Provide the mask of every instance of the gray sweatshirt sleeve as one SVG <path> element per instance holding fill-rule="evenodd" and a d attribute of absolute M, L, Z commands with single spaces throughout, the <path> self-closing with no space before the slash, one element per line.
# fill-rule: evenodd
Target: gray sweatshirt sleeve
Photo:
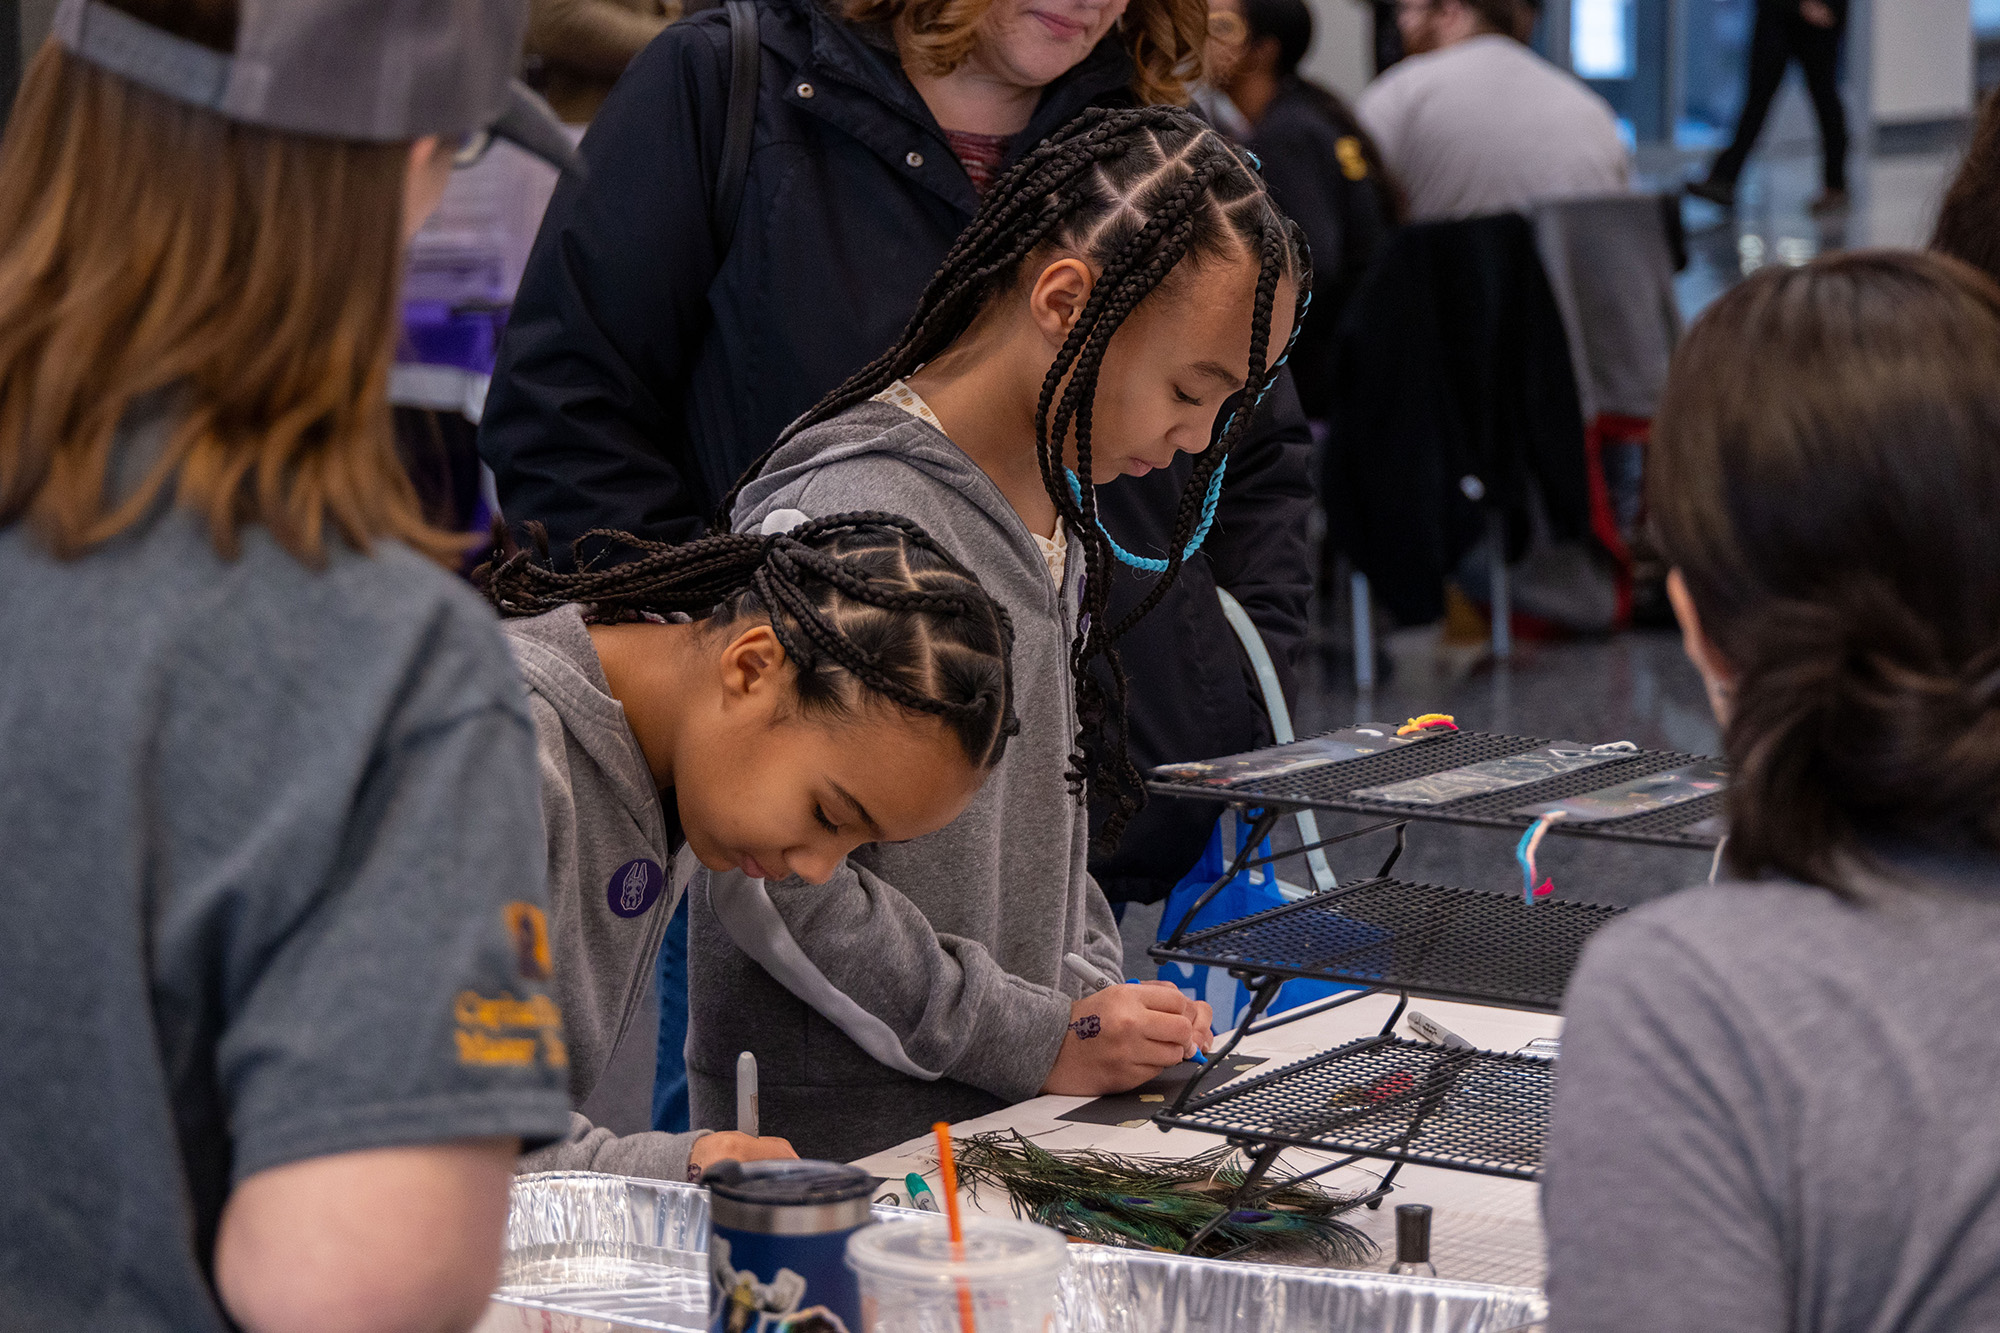
<path fill-rule="evenodd" d="M 700 872 L 689 892 L 707 892 L 713 912 L 738 947 L 880 1063 L 914 1077 L 929 1080 L 947 1076 L 1015 1102 L 1038 1094 L 1057 1058 L 1070 1015 L 1070 998 L 1006 972 L 979 943 L 935 931 L 910 900 L 867 869 L 845 862 L 826 884 L 753 880 L 737 872 Z"/>
<path fill-rule="evenodd" d="M 569 1130 L 563 1139 L 521 1156 L 516 1165 L 517 1174 L 558 1170 L 578 1170 L 683 1182 L 689 1179 L 689 1159 L 694 1143 L 711 1131 L 701 1130 L 686 1133 L 646 1132 L 621 1136 L 593 1125 L 586 1117 L 572 1111 Z"/>
<path fill-rule="evenodd" d="M 1758 1034 L 1747 1026 L 1724 981 L 1668 931 L 1634 918 L 1608 928 L 1590 944 L 1566 996 L 1560 1072 L 1548 1140 L 1542 1201 L 1548 1240 L 1548 1289 L 1554 1333 L 1760 1333 L 1797 1326 L 1789 1297 L 1792 1288 L 1773 1190 L 1784 1189 L 1775 1107 L 1759 1071 Z"/>
<path fill-rule="evenodd" d="M 1086 877 L 1085 891 L 1086 918 L 1083 943 L 1079 952 L 1108 976 L 1123 980 L 1125 965 L 1122 938 L 1108 900 L 1092 875 Z"/>

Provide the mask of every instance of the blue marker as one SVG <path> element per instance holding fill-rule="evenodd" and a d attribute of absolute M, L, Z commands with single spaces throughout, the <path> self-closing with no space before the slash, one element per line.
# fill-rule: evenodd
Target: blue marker
<path fill-rule="evenodd" d="M 1072 951 L 1065 953 L 1063 960 L 1065 966 L 1080 983 L 1094 992 L 1101 991 L 1119 983 L 1103 973 L 1080 954 Z M 1205 1066 L 1208 1062 L 1206 1057 L 1198 1048 L 1191 1058 L 1197 1063 Z M 1135 980 L 1128 980 L 1125 984 L 1142 984 Z"/>

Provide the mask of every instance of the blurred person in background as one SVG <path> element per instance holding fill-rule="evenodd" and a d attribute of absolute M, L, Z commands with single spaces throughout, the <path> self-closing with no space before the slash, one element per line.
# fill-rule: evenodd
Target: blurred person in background
<path fill-rule="evenodd" d="M 1818 125 L 1822 154 L 1822 190 L 1807 206 L 1816 216 L 1842 211 L 1848 204 L 1846 161 L 1848 138 L 1838 79 L 1839 49 L 1847 18 L 1847 0 L 1756 0 L 1755 19 L 1747 68 L 1745 101 L 1730 145 L 1716 158 L 1705 180 L 1688 186 L 1689 193 L 1727 208 L 1734 206 L 1736 185 L 1791 61 L 1799 61 Z"/>
<path fill-rule="evenodd" d="M 1259 157 L 1264 176 L 1277 203 L 1306 231 L 1314 265 L 1313 315 L 1302 328 L 1290 360 L 1302 404 L 1309 419 L 1328 416 L 1334 334 L 1342 308 L 1399 220 L 1400 194 L 1371 139 L 1340 96 L 1297 72 L 1313 40 L 1313 18 L 1304 0 L 1212 0 L 1207 75 L 1248 122 L 1247 143 Z"/>
<path fill-rule="evenodd" d="M 1399 25 L 1409 55 L 1373 82 L 1363 93 L 1355 108 L 1405 192 L 1411 221 L 1446 220 L 1522 210 L 1541 200 L 1619 193 L 1628 187 L 1629 157 L 1610 106 L 1580 80 L 1531 51 L 1517 35 L 1534 21 L 1519 0 L 1400 0 Z"/>
<path fill-rule="evenodd" d="M 459 160 L 508 133 L 563 161 L 568 141 L 513 73 L 526 17 L 522 0 L 300 0 L 239 6 L 229 0 L 62 0 L 0 141 L 0 769 L 0 893 L 9 926 L 0 936 L 0 1039 L 11 1076 L 0 1117 L 0 1322 L 19 1329 L 460 1331 L 476 1321 L 496 1280 L 516 1151 L 562 1134 L 568 1120 L 560 1015 L 547 993 L 545 893 L 533 735 L 520 683 L 489 611 L 449 571 L 465 543 L 427 523 L 395 457 L 386 402 L 401 254 Z"/>
<path fill-rule="evenodd" d="M 998 174 L 1087 106 L 1183 102 L 1201 70 L 1207 0 L 845 0 L 757 0 L 758 75 L 747 177 L 735 216 L 714 219 L 732 77 L 730 17 L 708 11 L 673 25 L 639 55 L 604 104 L 583 143 L 590 179 L 559 188 L 542 227 L 506 333 L 479 437 L 509 523 L 543 522 L 561 560 L 588 529 L 610 527 L 662 542 L 698 535 L 739 473 L 772 445 L 786 425 L 897 339 L 920 294 Z M 1215 590 L 1232 591 L 1264 635 L 1288 687 L 1312 585 L 1305 533 L 1313 495 L 1309 436 L 1288 371 L 1278 379 L 1250 436 L 1232 452 L 1213 531 L 1157 607 L 1124 639 L 1133 759 L 1142 767 L 1176 758 L 1231 753 L 1268 742 L 1269 724 Z M 1216 824 L 1213 808 L 1156 799 L 1133 820 L 1115 852 L 1092 859 L 1092 871 L 1112 902 L 1160 900 L 1200 857 Z M 1190 463 L 1100 487 L 1097 507 L 1110 534 L 1130 552 L 1163 558 Z M 685 975 L 672 939 L 663 947 L 656 1129 L 686 1129 L 686 1087 L 675 1079 L 685 1021 Z M 1153 583 L 1120 567 L 1113 572 L 1112 609 L 1122 619 Z"/>
<path fill-rule="evenodd" d="M 588 124 L 630 61 L 682 11 L 681 0 L 530 0 L 526 51 L 530 78 L 566 123 Z"/>

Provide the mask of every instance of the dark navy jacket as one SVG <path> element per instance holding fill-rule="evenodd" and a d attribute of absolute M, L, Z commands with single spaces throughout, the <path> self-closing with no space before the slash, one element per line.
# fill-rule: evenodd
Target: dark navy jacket
<path fill-rule="evenodd" d="M 971 182 L 884 38 L 833 19 L 811 0 L 759 0 L 762 70 L 752 159 L 734 243 L 720 256 L 708 206 L 719 163 L 729 75 L 728 22 L 718 9 L 671 26 L 630 65 L 583 141 L 588 180 L 563 181 L 543 222 L 500 353 L 479 439 L 509 521 L 541 520 L 559 545 L 594 527 L 616 527 L 667 541 L 695 536 L 733 480 L 796 416 L 897 339 L 926 282 L 978 205 Z M 1220 514 L 1204 554 L 1122 646 L 1134 683 L 1134 756 L 1143 764 L 1242 750 L 1262 739 L 1262 715 L 1213 591 L 1218 581 L 1246 604 L 1287 675 L 1303 633 L 1310 578 L 1304 543 L 1311 498 L 1305 427 L 1288 377 L 1275 389 L 1262 430 L 1232 458 Z M 1215 809 L 1155 801 L 1099 876 L 1112 898 L 1157 898 L 1197 858 Z M 1129 58 L 1113 37 L 1048 89 L 1015 151 L 1039 141 L 1087 105 L 1128 101 Z M 1187 463 L 1100 489 L 1106 526 L 1129 550 L 1159 556 Z"/>

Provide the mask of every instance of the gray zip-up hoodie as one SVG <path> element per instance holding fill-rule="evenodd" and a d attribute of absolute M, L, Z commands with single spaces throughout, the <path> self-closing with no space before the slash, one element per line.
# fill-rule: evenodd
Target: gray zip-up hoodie
<path fill-rule="evenodd" d="M 773 511 L 796 510 L 811 518 L 857 509 L 893 512 L 918 521 L 1007 608 L 1014 622 L 1013 677 L 1022 729 L 967 810 L 944 830 L 908 843 L 862 847 L 823 886 L 698 871 L 690 895 L 690 1091 L 697 1124 L 730 1113 L 735 1057 L 746 1048 L 758 1056 L 764 1131 L 789 1137 L 802 1156 L 850 1160 L 920 1133 L 937 1120 L 959 1121 L 1038 1094 L 1057 1056 L 1078 986 L 1064 974 L 1063 954 L 1074 949 L 1114 976 L 1124 967 L 1114 919 L 1087 868 L 1087 816 L 1065 779 L 1076 727 L 1068 654 L 1082 560 L 1073 560 L 1062 590 L 1056 587 L 1030 533 L 991 479 L 945 436 L 896 406 L 871 401 L 802 432 L 780 450 L 742 494 L 733 517 L 739 530 L 758 530 Z"/>
<path fill-rule="evenodd" d="M 659 793 L 620 703 L 613 698 L 578 607 L 568 606 L 540 616 L 502 622 L 529 693 L 529 707 L 536 731 L 550 898 L 551 989 L 561 1008 L 569 1054 L 572 1106 L 582 1105 L 604 1071 L 654 980 L 657 956 L 667 924 L 697 863 L 683 843 L 676 857 Z M 691 1146 L 702 1133 L 613 1135 L 573 1111 L 567 1137 L 518 1159 L 520 1172 L 573 1169 L 685 1181 Z"/>

